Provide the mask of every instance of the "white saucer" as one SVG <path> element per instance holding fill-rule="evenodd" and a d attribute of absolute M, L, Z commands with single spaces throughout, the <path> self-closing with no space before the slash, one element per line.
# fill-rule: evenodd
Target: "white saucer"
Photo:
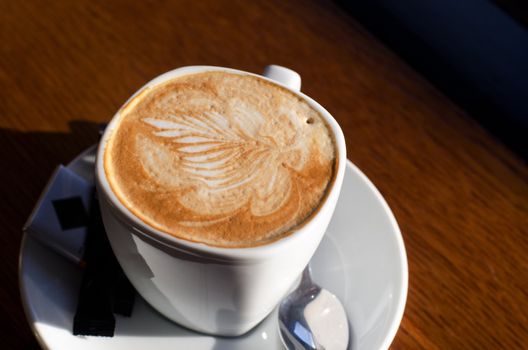
<path fill-rule="evenodd" d="M 407 295 L 408 277 L 406 254 L 400 231 L 391 211 L 378 191 L 362 172 L 350 162 L 348 162 L 341 195 L 334 215 L 324 239 L 310 263 L 315 281 L 338 296 L 344 305 L 350 322 L 351 338 L 349 349 L 361 350 L 387 349 L 395 336 L 403 314 Z M 164 318 L 156 312 L 138 296 L 131 319 L 117 316 L 115 336 L 111 338 L 73 336 L 71 330 L 81 278 L 81 271 L 70 262 L 50 251 L 29 237 L 24 237 L 21 247 L 19 265 L 19 277 L 22 300 L 27 318 L 36 337 L 43 348 L 56 350 L 110 349 L 114 350 L 153 349 L 230 349 L 283 349 L 278 334 L 276 310 L 251 332 L 239 338 L 220 338 L 199 334 L 182 328 Z M 69 164 L 69 168 L 92 181 L 95 155 L 95 147 L 84 152 Z"/>

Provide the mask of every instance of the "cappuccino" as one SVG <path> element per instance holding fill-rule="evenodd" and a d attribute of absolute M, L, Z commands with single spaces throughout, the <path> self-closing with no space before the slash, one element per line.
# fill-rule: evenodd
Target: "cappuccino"
<path fill-rule="evenodd" d="M 302 98 L 282 87 L 256 76 L 215 71 L 182 76 L 145 89 L 120 109 L 117 124 L 111 132 L 104 151 L 104 170 L 112 190 L 127 209 L 147 224 L 170 235 L 186 240 L 224 247 L 247 247 L 265 244 L 284 237 L 306 222 L 317 212 L 334 180 L 337 164 L 336 147 L 332 132 L 322 116 Z"/>

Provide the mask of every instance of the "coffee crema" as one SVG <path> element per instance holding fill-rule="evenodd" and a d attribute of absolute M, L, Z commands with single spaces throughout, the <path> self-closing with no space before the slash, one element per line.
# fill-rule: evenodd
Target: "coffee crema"
<path fill-rule="evenodd" d="M 104 170 L 110 186 L 122 204 L 145 223 L 163 232 L 186 240 L 224 247 L 245 247 L 262 245 L 286 236 L 308 220 L 319 208 L 333 182 L 337 165 L 335 140 L 323 117 L 303 99 L 288 90 L 266 80 L 250 75 L 213 71 L 182 76 L 143 90 L 120 110 L 116 127 L 111 131 L 104 151 Z"/>

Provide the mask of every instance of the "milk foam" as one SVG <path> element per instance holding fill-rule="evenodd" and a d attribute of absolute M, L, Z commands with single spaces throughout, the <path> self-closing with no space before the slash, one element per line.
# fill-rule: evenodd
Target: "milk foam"
<path fill-rule="evenodd" d="M 286 90 L 258 78 L 218 72 L 210 72 L 182 77 L 161 85 L 141 95 L 141 101 L 134 101 L 133 107 L 123 109 L 120 122 L 109 142 L 105 154 L 105 170 L 111 186 L 125 206 L 147 223 L 163 231 L 182 238 L 220 246 L 245 246 L 265 243 L 283 236 L 305 220 L 316 210 L 333 178 L 335 162 L 335 144 L 328 127 L 321 116 L 304 101 Z"/>

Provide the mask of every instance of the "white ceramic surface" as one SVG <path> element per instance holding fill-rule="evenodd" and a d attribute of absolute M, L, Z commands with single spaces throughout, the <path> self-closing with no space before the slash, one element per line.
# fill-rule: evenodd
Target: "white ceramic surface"
<path fill-rule="evenodd" d="M 403 314 L 407 293 L 408 273 L 406 256 L 402 238 L 393 215 L 382 197 L 369 180 L 352 163 L 348 162 L 340 198 L 327 232 L 310 263 L 315 281 L 338 296 L 343 303 L 349 319 L 351 340 L 348 349 L 361 350 L 387 349 L 396 333 Z M 130 350 L 155 348 L 159 350 L 188 349 L 205 350 L 268 349 L 282 349 L 278 333 L 276 310 L 246 335 L 236 338 L 215 337 L 192 332 L 176 325 L 159 314 L 138 296 L 132 318 L 116 317 L 116 332 L 113 338 L 72 336 L 71 329 L 82 275 L 80 270 L 66 259 L 57 255 L 26 236 L 21 246 L 19 266 L 19 277 L 21 296 L 28 321 L 41 346 L 45 349 L 56 350 Z M 95 151 L 93 146 L 72 162 L 68 167 L 93 182 Z"/>
<path fill-rule="evenodd" d="M 157 310 L 170 319 L 188 328 L 217 335 L 234 336 L 247 332 L 269 314 L 289 290 L 313 255 L 325 232 L 337 202 L 344 174 L 346 162 L 346 149 L 343 133 L 334 118 L 319 104 L 300 92 L 300 78 L 298 74 L 284 67 L 268 66 L 266 72 L 270 78 L 260 77 L 287 88 L 302 98 L 324 118 L 335 139 L 337 164 L 335 178 L 316 214 L 288 236 L 264 245 L 246 248 L 228 248 L 216 247 L 180 239 L 159 231 L 143 222 L 126 208 L 113 192 L 106 178 L 103 159 L 105 147 L 120 119 L 120 110 L 109 123 L 100 141 L 97 153 L 95 179 L 103 221 L 113 250 L 123 270 L 140 295 Z M 251 73 L 221 67 L 201 66 L 191 66 L 176 69 L 157 77 L 140 89 L 124 106 L 135 103 L 133 99 L 151 87 L 180 76 L 213 71 L 228 72 L 234 74 L 258 76 Z"/>

